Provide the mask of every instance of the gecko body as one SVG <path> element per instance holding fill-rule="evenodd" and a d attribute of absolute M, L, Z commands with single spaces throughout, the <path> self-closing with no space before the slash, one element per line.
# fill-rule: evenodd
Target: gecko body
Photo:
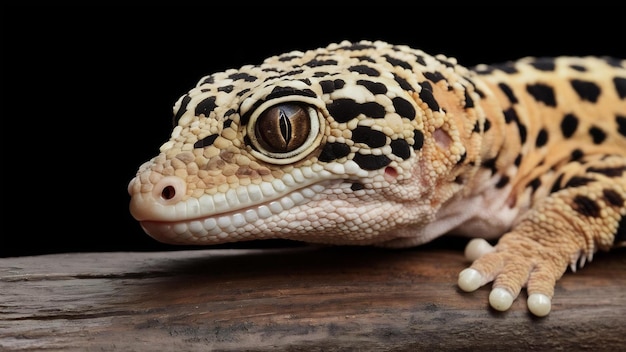
<path fill-rule="evenodd" d="M 174 104 L 175 128 L 157 156 L 142 165 L 129 185 L 130 211 L 148 234 L 160 241 L 179 244 L 212 244 L 259 239 L 281 238 L 314 243 L 403 247 L 420 245 L 450 232 L 498 242 L 494 248 L 484 242 L 471 241 L 465 254 L 475 261 L 459 274 L 459 286 L 467 292 L 493 281 L 490 304 L 498 310 L 507 310 L 524 286 L 528 292 L 528 308 L 537 316 L 549 314 L 555 284 L 568 267 L 574 269 L 592 259 L 593 253 L 626 243 L 626 61 L 614 58 L 586 57 L 527 58 L 500 64 L 465 68 L 452 58 L 378 41 L 343 42 L 314 50 L 291 52 L 269 58 L 259 65 L 248 65 L 205 76 Z"/>

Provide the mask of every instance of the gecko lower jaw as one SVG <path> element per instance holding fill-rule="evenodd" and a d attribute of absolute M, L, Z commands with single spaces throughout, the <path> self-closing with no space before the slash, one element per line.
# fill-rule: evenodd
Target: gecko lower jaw
<path fill-rule="evenodd" d="M 160 221 L 146 220 L 140 221 L 141 226 L 146 233 L 157 240 L 165 243 L 178 244 L 203 244 L 242 241 L 262 237 L 262 233 L 259 228 L 268 226 L 264 220 L 281 213 L 287 226 L 293 221 L 284 217 L 290 210 L 310 200 L 317 194 L 325 189 L 324 185 L 314 184 L 307 187 L 294 191 L 274 200 L 265 203 L 254 205 L 236 210 L 198 218 L 168 221 Z"/>

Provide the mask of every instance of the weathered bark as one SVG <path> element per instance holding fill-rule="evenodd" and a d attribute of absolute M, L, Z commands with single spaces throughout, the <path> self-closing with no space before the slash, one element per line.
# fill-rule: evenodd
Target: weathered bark
<path fill-rule="evenodd" d="M 305 248 L 267 249 L 207 250 L 141 253 L 134 252 L 62 254 L 0 259 L 0 346 L 2 350 L 126 351 L 288 350 L 293 351 L 380 350 L 600 350 L 620 350 L 626 338 L 626 249 L 597 254 L 593 263 L 575 273 L 569 272 L 558 282 L 551 315 L 536 319 L 526 311 L 524 292 L 508 312 L 500 313 L 488 308 L 488 286 L 473 293 L 464 293 L 456 287 L 457 273 L 467 265 L 460 251 L 429 247 L 397 251 L 369 248 Z"/>

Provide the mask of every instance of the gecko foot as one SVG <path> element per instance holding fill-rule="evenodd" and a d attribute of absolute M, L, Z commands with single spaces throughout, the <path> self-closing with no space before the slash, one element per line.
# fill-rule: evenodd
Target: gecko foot
<path fill-rule="evenodd" d="M 501 248 L 493 247 L 483 240 L 476 240 L 469 243 L 465 252 L 468 259 L 473 260 L 473 264 L 459 273 L 457 284 L 461 290 L 468 292 L 474 291 L 488 283 L 493 281 L 493 286 L 489 296 L 489 302 L 491 307 L 499 311 L 506 311 L 511 307 L 523 287 L 526 287 L 528 293 L 527 306 L 530 312 L 536 316 L 541 317 L 548 315 L 551 309 L 551 299 L 556 281 L 562 274 L 564 270 L 560 269 L 559 261 L 552 255 L 546 255 L 547 251 L 536 248 L 530 249 L 528 245 L 524 250 L 514 251 Z"/>

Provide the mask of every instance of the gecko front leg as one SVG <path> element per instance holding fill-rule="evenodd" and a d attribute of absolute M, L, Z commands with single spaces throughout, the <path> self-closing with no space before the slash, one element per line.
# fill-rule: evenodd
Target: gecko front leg
<path fill-rule="evenodd" d="M 572 271 L 590 261 L 597 250 L 607 250 L 614 246 L 622 244 L 626 237 L 625 229 L 626 209 L 626 158 L 619 156 L 609 156 L 578 165 L 579 172 L 561 184 L 556 184 L 551 195 L 536 204 L 512 230 L 501 237 L 496 246 L 492 247 L 483 240 L 471 241 L 465 251 L 470 260 L 475 259 L 470 267 L 459 273 L 458 285 L 463 290 L 469 292 L 493 281 L 493 287 L 489 297 L 490 306 L 499 311 L 507 311 L 524 286 L 528 295 L 527 305 L 530 312 L 537 316 L 546 316 L 550 311 L 556 282 L 563 274 L 569 265 Z"/>

